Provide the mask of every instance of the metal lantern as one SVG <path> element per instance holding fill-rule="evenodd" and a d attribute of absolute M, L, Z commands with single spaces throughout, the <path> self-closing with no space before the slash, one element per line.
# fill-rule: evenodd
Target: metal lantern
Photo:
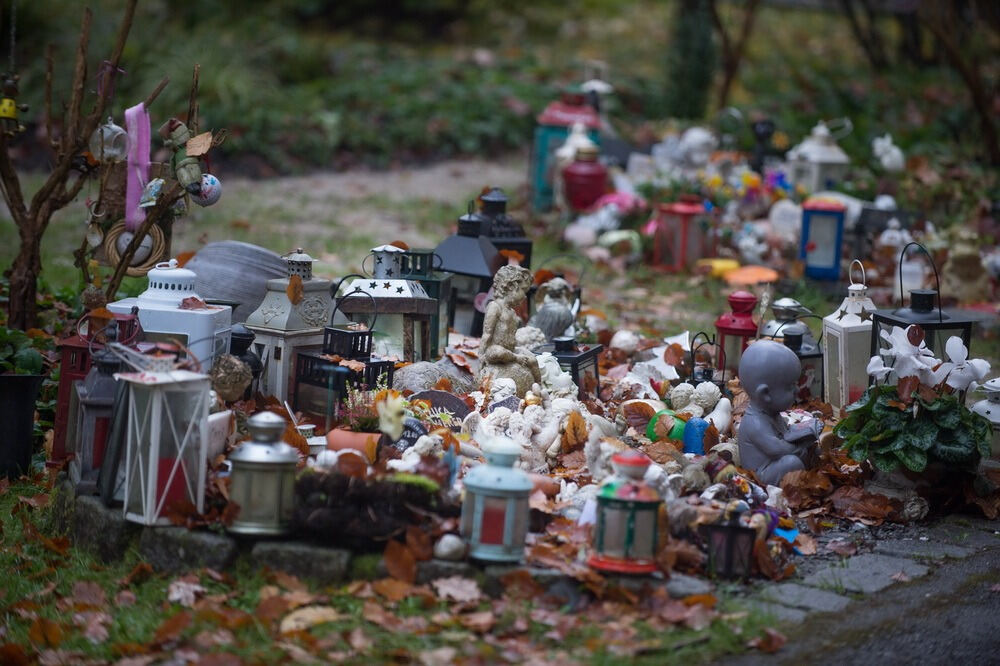
<path fill-rule="evenodd" d="M 312 270 L 315 260 L 301 249 L 297 249 L 283 257 L 286 265 L 286 277 L 267 280 L 267 293 L 257 309 L 246 318 L 246 326 L 255 336 L 252 348 L 261 361 L 259 389 L 262 394 L 275 396 L 279 401 L 286 400 L 291 394 L 296 358 L 299 353 L 318 350 L 322 346 L 324 337 L 323 327 L 331 318 L 333 301 L 330 293 L 331 281 L 313 276 Z M 301 281 L 301 298 L 294 304 L 289 297 L 292 280 Z"/>
<path fill-rule="evenodd" d="M 328 431 L 339 417 L 339 406 L 346 396 L 347 380 L 351 372 L 348 368 L 322 358 L 313 354 L 306 353 L 298 355 L 292 405 L 294 410 L 312 414 L 324 414 L 326 418 L 325 430 Z"/>
<path fill-rule="evenodd" d="M 900 256 L 899 283 L 902 294 L 902 264 L 908 248 L 914 245 L 926 254 L 931 264 L 935 277 L 937 289 L 910 289 L 910 306 L 893 309 L 878 309 L 872 315 L 873 322 L 870 341 L 870 356 L 878 355 L 883 347 L 888 344 L 881 336 L 883 330 L 888 335 L 895 325 L 904 329 L 913 324 L 919 325 L 925 332 L 924 342 L 929 350 L 933 352 L 943 353 L 947 340 L 954 335 L 960 337 L 966 348 L 970 350 L 972 328 L 975 321 L 959 311 L 946 311 L 941 309 L 939 293 L 940 289 L 937 269 L 930 254 L 922 245 L 912 242 L 904 246 Z"/>
<path fill-rule="evenodd" d="M 783 297 L 771 303 L 771 309 L 776 319 L 767 321 L 761 328 L 761 337 L 768 338 L 777 338 L 786 325 L 791 325 L 798 321 L 800 317 L 815 316 L 809 309 L 802 305 L 795 299 L 788 297 Z M 817 343 L 807 327 L 802 342 L 807 345 Z"/>
<path fill-rule="evenodd" d="M 574 161 L 565 167 L 562 172 L 563 187 L 565 192 L 566 202 L 572 212 L 579 213 L 588 210 L 595 204 L 597 200 L 607 192 L 608 170 L 600 161 L 600 148 L 595 144 L 591 143 L 580 147 L 576 151 Z"/>
<path fill-rule="evenodd" d="M 524 227 L 506 212 L 508 199 L 503 190 L 499 188 L 493 188 L 481 197 L 482 205 L 481 216 L 489 221 L 489 231 L 485 234 L 499 251 L 507 250 L 519 253 L 522 257 L 519 264 L 529 269 L 531 264 L 533 244 L 531 240 L 526 237 Z"/>
<path fill-rule="evenodd" d="M 522 560 L 529 519 L 529 499 L 532 489 L 531 478 L 523 471 L 514 467 L 522 448 L 509 438 L 497 438 L 482 447 L 487 463 L 472 468 L 463 479 L 465 494 L 461 515 L 461 533 L 470 543 L 469 556 L 479 560 L 517 562 Z"/>
<path fill-rule="evenodd" d="M 332 311 L 330 324 L 324 328 L 322 350 L 324 354 L 341 357 L 342 359 L 357 360 L 365 360 L 372 356 L 373 327 L 377 319 L 377 313 L 370 325 L 352 322 L 343 324 L 334 324 L 333 319 L 341 304 L 346 296 L 342 296 L 336 302 Z M 374 302 L 374 297 L 366 293 L 365 295 Z"/>
<path fill-rule="evenodd" d="M 481 336 L 487 296 L 492 284 L 494 274 L 505 261 L 489 239 L 481 235 L 484 218 L 473 211 L 471 202 L 469 212 L 458 219 L 458 232 L 447 238 L 436 247 L 435 253 L 441 257 L 441 269 L 452 273 L 452 304 L 449 315 L 449 326 L 462 334 L 476 337 Z"/>
<path fill-rule="evenodd" d="M 793 351 L 798 356 L 802 369 L 798 383 L 798 388 L 796 396 L 796 401 L 805 401 L 813 398 L 822 399 L 824 379 L 823 371 L 824 365 L 822 348 L 817 344 L 804 341 L 809 329 L 805 324 L 797 322 L 786 326 L 780 331 L 784 345 Z"/>
<path fill-rule="evenodd" d="M 662 501 L 658 493 L 642 480 L 651 461 L 638 451 L 631 451 L 614 455 L 612 461 L 616 474 L 603 484 L 597 496 L 597 520 L 594 533 L 593 552 L 587 562 L 592 567 L 609 572 L 639 574 L 650 573 L 657 569 L 655 558 L 658 539 L 658 511 Z"/>
<path fill-rule="evenodd" d="M 251 439 L 242 443 L 229 457 L 232 464 L 229 491 L 229 501 L 239 505 L 239 512 L 227 531 L 237 534 L 261 536 L 283 535 L 291 531 L 293 518 L 295 473 L 299 457 L 298 451 L 282 440 L 286 425 L 284 419 L 271 412 L 261 412 L 249 418 L 247 424 Z"/>
<path fill-rule="evenodd" d="M 829 189 L 844 179 L 849 163 L 848 155 L 836 144 L 835 138 L 840 138 L 850 132 L 852 126 L 849 120 L 845 119 L 839 137 L 834 137 L 827 123 L 819 121 L 808 137 L 786 154 L 791 182 L 811 192 Z"/>
<path fill-rule="evenodd" d="M 992 455 L 994 459 L 1000 458 L 1000 378 L 994 378 L 984 383 L 979 389 L 986 394 L 986 398 L 971 405 L 971 411 L 984 417 L 990 422 L 992 430 Z"/>
<path fill-rule="evenodd" d="M 105 455 L 115 403 L 116 381 L 113 374 L 121 369 L 121 363 L 116 355 L 106 349 L 94 353 L 93 366 L 84 380 L 75 382 L 75 389 L 78 414 L 75 434 L 75 453 L 69 467 L 70 480 L 77 486 L 77 494 L 95 494 L 97 490 L 97 478 Z"/>
<path fill-rule="evenodd" d="M 553 198 L 553 179 L 556 167 L 555 151 L 566 141 L 571 127 L 576 123 L 582 123 L 586 129 L 588 137 L 595 143 L 600 143 L 599 129 L 601 125 L 600 116 L 594 108 L 585 103 L 585 97 L 582 90 L 567 89 L 561 96 L 560 100 L 551 102 L 536 119 L 538 124 L 535 130 L 531 159 L 531 182 L 533 194 L 533 207 L 540 212 L 546 211 L 551 207 Z"/>
<path fill-rule="evenodd" d="M 721 315 L 715 321 L 718 345 L 724 352 L 717 357 L 717 368 L 721 370 L 727 370 L 733 375 L 737 374 L 741 357 L 748 344 L 757 334 L 757 326 L 753 320 L 752 314 L 758 300 L 755 295 L 746 291 L 741 290 L 731 293 L 727 299 L 732 311 Z"/>
<path fill-rule="evenodd" d="M 193 505 L 199 513 L 203 511 L 207 461 L 206 457 L 210 380 L 207 375 L 181 370 L 161 372 L 138 372 L 115 375 L 129 384 L 124 516 L 128 520 L 146 525 L 170 525 L 164 514 L 171 505 L 186 504 Z"/>
<path fill-rule="evenodd" d="M 438 270 L 442 260 L 430 249 L 412 249 L 405 252 L 402 258 L 403 278 L 418 281 L 423 287 L 428 296 L 436 301 L 437 309 L 431 318 L 431 338 L 430 353 L 432 357 L 437 358 L 443 354 L 448 343 L 449 311 L 451 303 L 452 283 L 453 273 Z"/>
<path fill-rule="evenodd" d="M 708 224 L 704 204 L 700 202 L 678 201 L 673 203 L 660 204 L 654 217 L 647 228 L 647 232 L 652 236 L 652 268 L 668 272 L 682 272 L 691 269 L 697 260 L 715 254 L 712 245 L 712 231 Z"/>
<path fill-rule="evenodd" d="M 821 199 L 813 199 L 805 202 L 802 208 L 802 224 L 800 240 L 799 258 L 804 260 L 806 276 L 814 279 L 831 280 L 838 280 L 840 276 L 840 262 L 844 232 L 846 209 L 844 205 L 836 201 Z"/>
<path fill-rule="evenodd" d="M 746 579 L 751 574 L 753 549 L 756 537 L 756 530 L 742 524 L 741 518 L 747 507 L 744 502 L 734 501 L 727 506 L 722 519 L 718 523 L 701 525 L 700 531 L 708 546 L 708 572 L 714 576 L 725 578 L 739 578 Z"/>
<path fill-rule="evenodd" d="M 852 281 L 848 288 L 848 293 L 838 309 L 824 318 L 822 333 L 824 357 L 824 401 L 832 406 L 834 415 L 839 417 L 846 406 L 860 399 L 869 383 L 867 368 L 871 355 L 870 351 L 872 324 L 872 316 L 877 308 L 867 293 L 863 265 L 855 259 L 851 266 L 858 265 L 862 271 L 862 280 L 859 284 Z"/>
<path fill-rule="evenodd" d="M 603 349 L 603 345 L 578 345 L 575 337 L 567 336 L 554 337 L 551 344 L 543 345 L 535 349 L 536 353 L 550 352 L 555 357 L 563 371 L 568 372 L 578 388 L 578 395 L 580 399 L 592 399 L 598 397 L 600 392 L 600 378 L 598 364 L 598 358 Z"/>
<path fill-rule="evenodd" d="M 708 363 L 698 357 L 702 347 L 707 345 L 715 348 L 717 356 L 724 356 L 724 351 L 717 343 L 716 339 L 704 332 L 697 332 L 690 338 L 690 355 L 691 383 L 696 385 L 706 381 L 713 383 L 719 388 L 723 395 L 727 395 L 729 391 L 726 385 L 725 372 L 726 365 L 723 357 L 718 363 L 713 363 L 710 357 Z M 701 337 L 702 341 L 698 342 Z"/>

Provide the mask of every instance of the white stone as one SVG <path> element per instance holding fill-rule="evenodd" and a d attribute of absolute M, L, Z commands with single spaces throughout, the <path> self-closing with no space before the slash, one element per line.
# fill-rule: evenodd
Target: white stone
<path fill-rule="evenodd" d="M 452 534 L 445 534 L 434 544 L 433 551 L 434 558 L 453 561 L 457 561 L 464 558 L 467 550 L 467 545 L 459 536 Z"/>
<path fill-rule="evenodd" d="M 609 343 L 609 347 L 613 349 L 617 349 L 622 351 L 629 355 L 634 354 L 638 347 L 639 341 L 639 337 L 634 331 L 622 329 L 615 333 Z"/>

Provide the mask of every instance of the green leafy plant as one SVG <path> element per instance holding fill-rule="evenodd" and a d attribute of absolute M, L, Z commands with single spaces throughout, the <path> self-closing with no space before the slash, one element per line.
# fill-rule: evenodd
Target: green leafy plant
<path fill-rule="evenodd" d="M 44 359 L 38 348 L 39 344 L 36 340 L 22 331 L 14 329 L 0 328 L 0 374 L 43 374 Z"/>

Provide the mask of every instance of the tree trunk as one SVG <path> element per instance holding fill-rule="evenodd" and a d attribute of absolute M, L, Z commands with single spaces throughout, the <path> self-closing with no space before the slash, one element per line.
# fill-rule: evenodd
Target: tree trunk
<path fill-rule="evenodd" d="M 41 269 L 40 246 L 41 234 L 34 233 L 34 224 L 21 228 L 21 241 L 19 251 L 11 267 L 10 273 L 9 318 L 7 326 L 13 328 L 24 330 L 34 325 L 37 308 L 37 277 Z"/>

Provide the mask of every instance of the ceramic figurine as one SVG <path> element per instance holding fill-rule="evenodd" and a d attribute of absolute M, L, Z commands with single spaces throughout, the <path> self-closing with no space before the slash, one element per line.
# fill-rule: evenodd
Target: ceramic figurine
<path fill-rule="evenodd" d="M 888 172 L 899 172 L 903 170 L 905 166 L 904 156 L 900 148 L 893 143 L 892 135 L 888 133 L 880 137 L 876 137 L 872 139 L 872 151 L 884 170 Z"/>
<path fill-rule="evenodd" d="M 198 157 L 189 156 L 187 150 L 187 143 L 192 137 L 191 132 L 185 124 L 176 118 L 172 118 L 161 126 L 159 132 L 164 141 L 165 146 L 175 152 L 170 162 L 177 180 L 186 191 L 193 195 L 200 196 L 202 185 L 202 172 Z"/>
<path fill-rule="evenodd" d="M 753 470 L 764 485 L 778 485 L 786 473 L 808 468 L 815 454 L 816 442 L 823 425 L 814 419 L 789 427 L 780 413 L 793 405 L 802 366 L 796 354 L 782 344 L 767 340 L 762 340 L 750 345 L 743 353 L 739 366 L 739 380 L 750 397 L 750 404 L 743 416 L 738 429 L 738 441 L 741 462 L 745 468 Z"/>
<path fill-rule="evenodd" d="M 541 382 L 541 374 L 535 355 L 528 349 L 516 347 L 516 332 L 521 322 L 515 311 L 526 299 L 527 291 L 532 282 L 532 273 L 523 267 L 507 265 L 498 270 L 494 279 L 494 300 L 487 306 L 479 352 L 481 363 L 479 378 L 480 382 L 489 376 L 510 378 L 515 382 L 518 396 L 523 397 L 533 384 Z"/>
<path fill-rule="evenodd" d="M 554 277 L 540 286 L 539 291 L 543 298 L 542 303 L 528 321 L 528 325 L 540 329 L 545 335 L 547 342 L 556 337 L 572 334 L 566 331 L 574 324 L 575 316 L 572 305 L 573 290 L 569 283 L 561 277 Z"/>

